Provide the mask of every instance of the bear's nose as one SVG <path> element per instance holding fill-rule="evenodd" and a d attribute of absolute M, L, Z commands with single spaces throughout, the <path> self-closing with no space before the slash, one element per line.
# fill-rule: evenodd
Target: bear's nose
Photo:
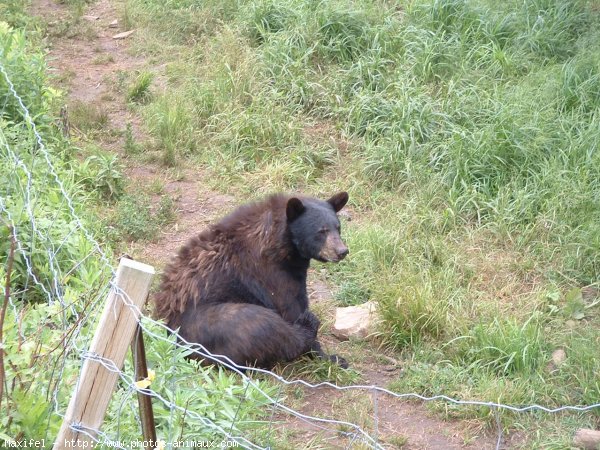
<path fill-rule="evenodd" d="M 340 249 L 338 249 L 337 253 L 339 258 L 342 259 L 348 255 L 349 251 L 348 247 L 344 247 Z"/>

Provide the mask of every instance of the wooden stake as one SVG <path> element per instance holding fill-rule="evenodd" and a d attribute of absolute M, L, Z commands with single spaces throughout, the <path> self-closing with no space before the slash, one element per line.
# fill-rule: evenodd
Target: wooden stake
<path fill-rule="evenodd" d="M 3 344 L 3 326 L 10 297 L 10 290 L 11 276 L 14 259 L 14 255 L 16 243 L 13 226 L 8 226 L 10 237 L 10 248 L 7 262 L 4 297 L 4 301 L 0 310 L 0 344 Z M 4 355 L 5 350 L 2 345 L 0 345 L 0 409 L 1 407 L 4 390 L 5 380 Z M 8 391 L 7 393 L 7 402 L 8 404 Z M 6 407 L 9 408 L 9 403 Z"/>
<path fill-rule="evenodd" d="M 157 446 L 157 439 L 153 413 L 151 396 L 138 391 L 137 395 L 140 412 L 141 425 L 144 444 L 144 448 L 150 448 L 155 449 Z M 147 363 L 142 329 L 138 323 L 137 329 L 132 347 L 135 369 L 135 377 L 136 381 L 142 380 L 148 377 Z"/>
<path fill-rule="evenodd" d="M 120 370 L 136 329 L 139 314 L 135 309 L 141 310 L 147 297 L 154 272 L 153 267 L 122 257 L 116 274 L 115 285 L 126 294 L 119 294 L 117 289 L 112 288 L 107 297 L 106 303 L 89 350 L 89 354 L 110 361 Z M 101 363 L 85 358 L 78 383 L 73 393 L 57 438 L 54 444 L 53 450 L 79 448 L 91 448 L 103 420 L 118 378 L 118 373 L 110 370 Z"/>

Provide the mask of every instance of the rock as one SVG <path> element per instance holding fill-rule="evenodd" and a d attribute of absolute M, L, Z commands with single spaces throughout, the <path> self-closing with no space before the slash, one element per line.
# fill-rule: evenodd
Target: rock
<path fill-rule="evenodd" d="M 115 20 L 111 22 L 108 26 L 110 28 L 117 28 L 118 26 L 118 20 Z"/>
<path fill-rule="evenodd" d="M 567 357 L 567 355 L 564 349 L 560 348 L 558 348 L 553 352 L 551 357 L 553 365 L 558 368 L 559 367 L 564 363 Z"/>
<path fill-rule="evenodd" d="M 344 209 L 344 210 L 339 211 L 337 214 L 338 216 L 343 218 L 347 220 L 347 221 L 351 221 L 352 219 L 350 212 Z"/>
<path fill-rule="evenodd" d="M 351 337 L 364 338 L 372 332 L 372 328 L 377 318 L 376 307 L 375 303 L 371 302 L 367 302 L 361 305 L 346 307 L 336 308 L 336 320 L 332 331 L 335 336 L 342 340 L 347 340 Z"/>
<path fill-rule="evenodd" d="M 83 19 L 88 21 L 93 22 L 99 19 L 99 16 L 93 15 L 83 15 L 82 17 Z"/>
<path fill-rule="evenodd" d="M 600 289 L 594 286 L 587 286 L 581 288 L 581 292 L 583 301 L 587 303 L 591 302 L 595 300 L 599 297 L 600 297 Z"/>
<path fill-rule="evenodd" d="M 576 433 L 574 437 L 574 443 L 575 447 L 584 449 L 589 450 L 594 450 L 600 448 L 600 431 L 588 429 L 579 429 Z"/>
<path fill-rule="evenodd" d="M 132 34 L 133 34 L 135 30 L 131 30 L 129 31 L 124 32 L 114 35 L 112 38 L 116 40 L 120 39 L 124 39 L 128 37 Z"/>

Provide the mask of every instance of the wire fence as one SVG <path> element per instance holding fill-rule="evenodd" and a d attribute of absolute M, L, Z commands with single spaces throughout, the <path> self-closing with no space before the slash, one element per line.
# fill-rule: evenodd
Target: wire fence
<path fill-rule="evenodd" d="M 109 290 L 116 290 L 123 302 L 131 308 L 136 308 L 127 296 L 114 285 L 113 258 L 94 237 L 93 233 L 78 213 L 69 188 L 60 176 L 51 152 L 38 129 L 35 121 L 4 67 L 0 64 L 0 71 L 14 100 L 20 107 L 23 119 L 34 139 L 35 147 L 26 160 L 5 136 L 0 135 L 1 151 L 14 170 L 9 175 L 17 185 L 22 203 L 20 208 L 10 205 L 0 195 L 0 212 L 3 221 L 10 226 L 19 260 L 23 263 L 26 276 L 20 283 L 20 292 L 26 292 L 32 285 L 39 289 L 54 316 L 60 318 L 61 328 L 57 345 L 44 351 L 49 372 L 45 393 L 51 404 L 54 418 L 64 416 L 69 393 L 80 380 L 72 374 L 77 373 L 85 360 L 97 362 L 110 371 L 118 374 L 120 395 L 114 396 L 105 427 L 101 430 L 87 429 L 80 423 L 69 424 L 71 428 L 89 436 L 101 446 L 128 449 L 132 446 L 120 424 L 125 416 L 136 418 L 134 393 L 141 391 L 154 399 L 155 404 L 162 405 L 162 414 L 156 420 L 169 424 L 161 428 L 166 448 L 173 447 L 183 429 L 198 430 L 198 434 L 217 437 L 219 446 L 239 445 L 244 448 L 261 449 L 274 448 L 274 433 L 279 433 L 281 416 L 303 423 L 305 427 L 336 437 L 340 448 L 387 448 L 379 438 L 378 428 L 381 421 L 378 399 L 385 395 L 400 401 L 410 399 L 426 402 L 437 401 L 464 407 L 484 407 L 490 409 L 496 420 L 497 430 L 496 449 L 502 448 L 503 429 L 500 419 L 501 412 L 523 413 L 537 411 L 546 413 L 585 412 L 600 408 L 600 404 L 549 407 L 541 405 L 511 405 L 490 401 L 461 400 L 444 395 L 425 396 L 415 392 L 399 393 L 374 385 L 339 386 L 329 382 L 312 383 L 299 379 L 290 380 L 272 371 L 236 365 L 224 355 L 213 355 L 202 347 L 181 339 L 174 341 L 173 332 L 141 311 L 141 327 L 156 347 L 179 347 L 181 352 L 193 352 L 205 359 L 219 362 L 237 375 L 232 382 L 230 374 L 225 390 L 207 393 L 219 396 L 229 396 L 230 414 L 227 422 L 207 412 L 190 409 L 185 395 L 174 395 L 175 390 L 162 391 L 159 386 L 139 387 L 129 367 L 121 369 L 112 362 L 88 351 L 94 321 Z M 285 398 L 283 391 L 287 386 L 299 386 L 308 390 L 326 388 L 333 392 L 359 391 L 370 397 L 372 405 L 372 422 L 369 427 L 345 420 L 302 413 Z M 48 188 L 48 182 L 55 186 L 68 210 L 70 219 L 65 229 L 65 221 L 41 221 L 36 215 L 36 205 L 41 192 Z M 41 326 L 27 330 L 22 321 L 33 309 L 9 296 L 9 304 L 21 349 L 32 341 L 43 348 L 44 323 L 49 317 L 41 317 Z M 67 279 L 92 260 L 98 261 L 101 273 L 95 285 L 84 299 L 70 295 Z M 197 383 L 196 391 L 208 388 L 200 381 L 209 369 L 200 369 L 180 375 L 181 367 L 174 367 L 169 374 L 162 374 L 165 385 L 182 386 L 191 379 Z M 80 234 L 87 242 L 87 252 L 67 267 L 59 262 L 67 243 Z M 33 255 L 42 251 L 51 277 L 43 279 L 39 276 Z M 245 403 L 262 405 L 263 410 L 258 419 L 241 418 Z M 35 179 L 33 168 L 43 164 L 49 178 L 42 183 Z M 252 432 L 252 420 L 258 420 L 254 427 L 262 429 L 262 434 Z M 51 436 L 53 432 L 46 428 L 46 435 Z"/>

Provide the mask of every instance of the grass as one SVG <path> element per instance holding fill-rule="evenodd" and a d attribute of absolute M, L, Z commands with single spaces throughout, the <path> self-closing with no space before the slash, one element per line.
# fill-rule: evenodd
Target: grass
<path fill-rule="evenodd" d="M 471 329 L 467 335 L 456 338 L 461 341 L 450 341 L 447 345 L 457 344 L 457 357 L 464 365 L 475 364 L 480 367 L 501 376 L 517 373 L 528 374 L 535 371 L 543 364 L 547 350 L 547 345 L 544 341 L 540 325 L 536 321 L 536 317 L 532 316 L 523 324 L 518 323 L 513 319 L 503 320 L 495 319 L 492 323 L 478 324 Z"/>
<path fill-rule="evenodd" d="M 108 114 L 101 105 L 79 101 L 75 101 L 69 108 L 69 119 L 73 127 L 81 131 L 89 134 L 98 133 L 107 128 L 109 124 L 109 118 Z"/>
<path fill-rule="evenodd" d="M 96 31 L 87 21 L 83 20 L 84 11 L 86 7 L 90 2 L 86 0 L 66 0 L 62 2 L 68 7 L 67 16 L 62 20 L 58 21 L 41 19 L 44 24 L 45 30 L 48 35 L 54 37 L 64 37 L 70 39 L 78 37 L 85 39 L 92 40 L 97 37 Z"/>
<path fill-rule="evenodd" d="M 126 20 L 141 31 L 133 40 L 137 50 L 165 64 L 166 88 L 140 104 L 153 141 L 166 165 L 199 164 L 209 175 L 211 188 L 251 198 L 274 190 L 297 190 L 321 195 L 343 189 L 350 191 L 352 221 L 343 224 L 351 255 L 342 264 L 324 268 L 336 286 L 339 305 L 375 300 L 384 316 L 378 337 L 407 362 L 407 375 L 397 380 L 396 389 L 522 404 L 536 401 L 550 405 L 594 403 L 600 398 L 592 349 L 597 340 L 600 317 L 597 302 L 575 294 L 596 283 L 600 274 L 600 207 L 596 200 L 600 194 L 600 73 L 599 16 L 595 3 L 581 0 L 537 0 L 497 2 L 486 0 L 414 0 L 398 5 L 383 1 L 337 0 L 323 4 L 311 1 L 171 2 L 127 0 Z M 588 416 L 551 418 L 510 415 L 502 418 L 508 428 L 543 430 L 549 424 L 563 431 L 590 420 Z M 489 409 L 446 408 L 449 415 L 496 422 Z M 563 441 L 554 434 L 532 431 L 526 445 L 550 448 Z M 553 349 L 566 348 L 567 362 L 553 371 L 548 366 Z M 147 93 L 151 82 L 133 84 Z"/>
<path fill-rule="evenodd" d="M 337 385 L 347 385 L 356 384 L 361 377 L 356 371 L 351 369 L 345 370 L 341 368 L 338 364 L 325 359 L 307 357 L 297 361 L 288 364 L 284 367 L 280 368 L 281 375 L 288 379 L 300 379 L 308 381 L 317 382 L 327 381 Z"/>
<path fill-rule="evenodd" d="M 164 164 L 168 166 L 173 166 L 181 155 L 187 153 L 192 150 L 194 145 L 193 136 L 193 130 L 191 127 L 191 112 L 181 98 L 169 98 L 165 96 L 161 98 L 155 103 L 150 106 L 151 108 L 148 113 L 150 130 L 157 140 L 157 145 L 162 151 L 162 159 Z"/>
<path fill-rule="evenodd" d="M 137 76 L 133 82 L 132 82 L 127 91 L 127 100 L 130 102 L 141 103 L 148 102 L 151 97 L 150 86 L 152 82 L 154 77 L 153 73 L 146 71 L 141 71 Z"/>
<path fill-rule="evenodd" d="M 92 62 L 92 64 L 97 65 L 106 65 L 114 62 L 114 59 L 113 55 L 109 54 L 100 54 L 94 58 Z"/>
<path fill-rule="evenodd" d="M 124 151 L 126 155 L 135 155 L 140 153 L 142 149 L 140 144 L 136 140 L 133 132 L 133 128 L 132 123 L 128 122 L 125 129 L 124 134 Z"/>

